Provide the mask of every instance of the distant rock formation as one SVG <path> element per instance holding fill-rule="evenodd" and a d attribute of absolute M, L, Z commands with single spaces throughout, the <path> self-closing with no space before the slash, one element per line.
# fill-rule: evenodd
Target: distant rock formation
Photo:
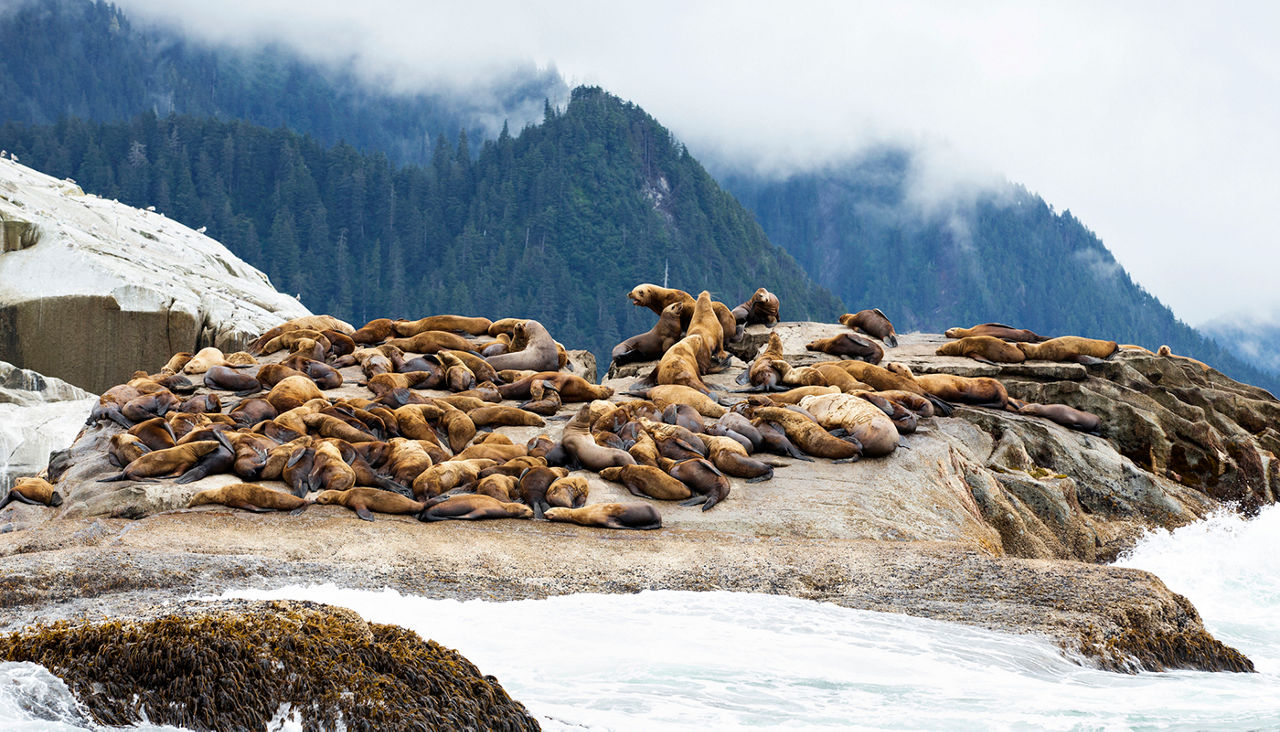
<path fill-rule="evenodd" d="M 38 474 L 48 463 L 50 452 L 70 446 L 84 424 L 85 418 L 97 400 L 93 395 L 59 379 L 45 377 L 35 372 L 17 368 L 0 360 L 0 490 L 7 490 L 15 478 Z"/>
<path fill-rule="evenodd" d="M 310 314 L 297 300 L 276 292 L 265 275 L 234 256 L 218 242 L 152 211 L 144 211 L 86 194 L 73 182 L 58 180 L 6 159 L 0 159 L 0 359 L 99 392 L 127 379 L 135 368 L 158 368 L 172 353 L 212 346 L 234 352 L 259 333 L 282 320 Z"/>

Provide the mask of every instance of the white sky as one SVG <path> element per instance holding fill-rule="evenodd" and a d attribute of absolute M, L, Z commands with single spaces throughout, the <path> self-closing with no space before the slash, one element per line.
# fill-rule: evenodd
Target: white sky
<path fill-rule="evenodd" d="M 1059 210 L 1069 209 L 1102 238 L 1135 279 L 1193 325 L 1227 313 L 1280 314 L 1280 294 L 1272 284 L 1280 252 L 1280 3 L 1071 2 L 1045 3 L 664 2 L 521 2 L 449 3 L 434 9 L 417 2 L 258 0 L 116 0 L 132 17 L 174 21 L 208 40 L 245 44 L 276 40 L 319 60 L 339 61 L 408 89 L 448 83 L 465 88 L 521 62 L 555 66 L 573 83 L 595 83 L 643 107 L 687 142 L 695 155 L 724 154 L 765 170 L 781 171 L 831 161 L 880 141 L 907 142 L 932 150 L 934 179 L 946 182 L 1002 176 L 1041 194 Z"/>

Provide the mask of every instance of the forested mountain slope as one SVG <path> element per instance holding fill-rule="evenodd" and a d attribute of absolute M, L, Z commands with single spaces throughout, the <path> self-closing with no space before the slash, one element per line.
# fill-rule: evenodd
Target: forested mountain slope
<path fill-rule="evenodd" d="M 1006 322 L 1048 335 L 1077 334 L 1156 348 L 1167 343 L 1174 352 L 1203 360 L 1244 381 L 1273 388 L 1280 380 L 1249 365 L 1184 323 L 1129 276 L 1098 237 L 1068 211 L 1056 213 L 1043 199 L 1016 185 L 921 199 L 912 189 L 912 152 L 884 147 L 853 162 L 779 180 L 752 175 L 728 174 L 719 179 L 756 217 L 772 242 L 788 250 L 814 279 L 842 298 L 851 310 L 878 306 L 892 318 L 898 330 L 940 332 L 948 327 L 994 321 Z"/>
<path fill-rule="evenodd" d="M 695 292 L 707 288 L 732 307 L 763 285 L 780 295 L 785 318 L 832 320 L 843 310 L 838 299 L 814 284 L 787 252 L 771 244 L 751 217 L 660 124 L 642 110 L 596 88 L 578 88 L 563 113 L 546 108 L 544 123 L 484 144 L 474 162 L 464 133 L 455 146 L 440 138 L 429 166 L 396 168 L 384 154 L 365 155 L 346 145 L 331 147 L 284 129 L 270 130 L 240 122 L 146 115 L 127 123 L 95 123 L 73 120 L 42 126 L 7 124 L 0 129 L 0 146 L 19 154 L 23 162 L 53 175 L 73 177 L 84 189 L 137 206 L 150 205 L 192 227 L 207 226 L 209 233 L 316 312 L 330 312 L 359 323 L 376 316 L 414 317 L 440 312 L 538 318 L 569 347 L 586 347 L 603 356 L 622 338 L 651 328 L 656 316 L 629 304 L 624 294 L 641 281 L 663 282 Z"/>

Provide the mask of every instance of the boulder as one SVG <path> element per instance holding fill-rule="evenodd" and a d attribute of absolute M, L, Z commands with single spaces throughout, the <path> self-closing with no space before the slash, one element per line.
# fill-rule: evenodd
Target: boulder
<path fill-rule="evenodd" d="M 18 368 L 0 361 L 0 490 L 7 490 L 16 478 L 35 475 L 47 465 L 51 452 L 67 448 L 75 440 L 96 400 L 91 394 L 58 379 L 45 377 L 35 372 Z"/>
<path fill-rule="evenodd" d="M 0 344 L 0 359 L 99 392 L 125 380 L 136 369 L 156 369 L 174 353 L 213 345 L 227 352 L 238 350 L 258 334 L 284 320 L 310 314 L 296 299 L 277 293 L 265 275 L 234 256 L 223 245 L 156 212 L 140 210 L 84 193 L 73 183 L 52 178 L 9 160 L 0 159 Z"/>

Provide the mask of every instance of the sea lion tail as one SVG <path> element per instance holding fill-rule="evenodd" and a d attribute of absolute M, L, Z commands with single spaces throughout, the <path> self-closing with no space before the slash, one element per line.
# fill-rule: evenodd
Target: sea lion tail
<path fill-rule="evenodd" d="M 951 416 L 953 412 L 953 406 L 948 402 L 934 395 L 927 394 L 926 397 L 934 406 L 936 413 L 947 417 Z"/>
<path fill-rule="evenodd" d="M 890 334 L 886 336 L 883 342 L 890 347 L 898 347 L 898 340 L 895 334 Z"/>
<path fill-rule="evenodd" d="M 116 482 L 121 481 L 128 480 L 128 476 L 123 472 L 122 472 L 115 475 L 100 479 L 96 482 Z"/>

